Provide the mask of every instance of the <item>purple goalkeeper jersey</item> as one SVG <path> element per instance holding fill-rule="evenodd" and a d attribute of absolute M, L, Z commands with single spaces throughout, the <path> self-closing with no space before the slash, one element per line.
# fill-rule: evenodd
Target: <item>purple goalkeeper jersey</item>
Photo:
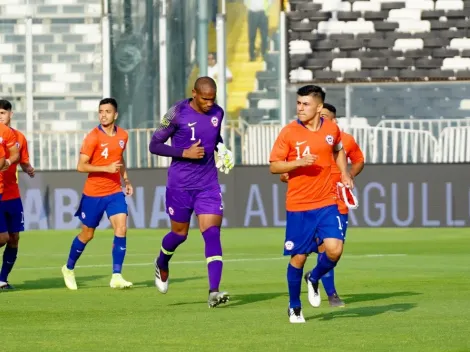
<path fill-rule="evenodd" d="M 214 154 L 217 144 L 222 141 L 221 134 L 221 124 L 224 114 L 223 109 L 215 104 L 208 113 L 204 114 L 196 112 L 190 105 L 191 98 L 177 103 L 169 109 L 168 113 L 164 116 L 152 137 L 149 148 L 150 152 L 162 156 L 172 157 L 172 161 L 168 171 L 167 187 L 189 190 L 200 190 L 219 186 Z M 182 157 L 183 150 L 189 148 L 200 139 L 200 146 L 204 147 L 205 154 L 202 159 L 190 159 Z M 164 144 L 171 137 L 171 147 Z"/>

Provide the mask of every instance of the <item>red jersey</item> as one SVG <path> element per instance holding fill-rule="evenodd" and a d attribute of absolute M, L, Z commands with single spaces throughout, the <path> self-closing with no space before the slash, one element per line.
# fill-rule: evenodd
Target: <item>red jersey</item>
<path fill-rule="evenodd" d="M 90 157 L 89 164 L 96 166 L 106 166 L 121 160 L 128 141 L 128 135 L 126 131 L 119 127 L 115 127 L 116 132 L 114 136 L 110 136 L 105 133 L 99 125 L 91 131 L 85 138 L 82 145 L 80 153 Z M 97 172 L 89 173 L 88 177 L 85 183 L 83 193 L 88 196 L 95 197 L 101 197 L 120 192 L 122 191 L 121 182 L 121 175 L 119 171 L 115 173 Z"/>
<path fill-rule="evenodd" d="M 29 163 L 29 155 L 27 141 L 24 135 L 19 131 L 11 128 L 11 129 L 15 135 L 17 141 L 16 144 L 19 150 L 19 161 L 11 165 L 7 170 L 3 172 L 4 191 L 3 195 L 2 200 L 10 200 L 20 198 L 20 192 L 18 184 L 17 171 L 17 167 L 19 163 Z"/>
<path fill-rule="evenodd" d="M 5 125 L 0 123 L 0 144 L 3 145 L 5 156 L 5 158 L 8 158 L 10 154 L 9 151 L 10 148 L 14 147 L 17 142 L 16 137 L 12 129 L 9 127 Z M 0 171 L 0 194 L 3 194 L 4 188 L 4 173 Z"/>
<path fill-rule="evenodd" d="M 288 188 L 286 198 L 286 209 L 289 211 L 304 211 L 316 209 L 336 204 L 336 191 L 332 188 L 331 171 L 334 150 L 341 150 L 341 137 L 339 127 L 334 123 L 327 120 L 322 120 L 322 125 L 318 131 L 313 131 L 309 130 L 298 121 L 294 121 L 284 127 L 281 131 L 273 147 L 270 157 L 270 162 L 281 161 L 292 161 L 299 159 L 308 154 L 317 155 L 318 158 L 313 165 L 306 167 L 301 167 L 289 172 Z"/>
<path fill-rule="evenodd" d="M 364 162 L 364 156 L 360 148 L 356 142 L 353 136 L 345 132 L 341 132 L 341 138 L 343 146 L 346 156 L 346 158 L 350 160 L 352 164 Z M 332 177 L 333 187 L 336 191 L 337 187 L 337 182 L 341 182 L 341 173 L 336 163 L 333 160 L 332 171 Z M 341 195 L 338 195 L 338 209 L 341 214 L 347 214 L 349 210 L 344 201 Z"/>

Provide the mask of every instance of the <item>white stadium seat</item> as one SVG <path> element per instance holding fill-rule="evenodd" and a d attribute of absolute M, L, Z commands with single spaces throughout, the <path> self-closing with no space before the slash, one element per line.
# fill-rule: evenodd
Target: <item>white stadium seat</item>
<path fill-rule="evenodd" d="M 455 38 L 451 40 L 449 47 L 451 49 L 463 50 L 470 49 L 470 39 L 468 38 Z"/>
<path fill-rule="evenodd" d="M 331 11 L 329 12 L 338 11 L 351 11 L 351 4 L 348 2 L 338 2 L 333 0 L 329 0 L 331 1 L 324 2 L 322 7 L 322 11 Z"/>
<path fill-rule="evenodd" d="M 320 21 L 318 25 L 318 32 L 324 34 L 339 34 L 343 33 L 343 30 L 346 24 L 346 22 L 342 21 Z"/>
<path fill-rule="evenodd" d="M 289 42 L 289 53 L 292 54 L 305 54 L 312 53 L 312 50 L 309 42 L 308 41 L 298 40 L 294 40 Z"/>
<path fill-rule="evenodd" d="M 434 10 L 434 2 L 431 0 L 407 0 L 405 4 L 405 8 L 410 9 L 417 9 L 425 11 L 426 10 Z"/>
<path fill-rule="evenodd" d="M 438 0 L 435 5 L 435 10 L 463 10 L 464 8 L 464 4 L 462 0 Z"/>
<path fill-rule="evenodd" d="M 342 72 L 353 71 L 360 71 L 361 69 L 361 63 L 360 59 L 356 58 L 334 58 L 332 62 L 332 71 Z"/>
<path fill-rule="evenodd" d="M 442 69 L 443 70 L 452 70 L 456 71 L 463 70 L 469 70 L 470 68 L 470 58 L 452 57 L 454 58 L 445 58 L 443 62 Z"/>
<path fill-rule="evenodd" d="M 374 25 L 372 21 L 347 21 L 346 24 L 343 29 L 343 33 L 351 33 L 355 35 L 362 33 L 374 33 L 375 31 Z"/>
<path fill-rule="evenodd" d="M 399 27 L 396 31 L 403 33 L 417 33 L 430 32 L 431 30 L 431 25 L 429 21 L 421 21 L 408 20 L 404 21 L 400 21 L 399 23 Z"/>
<path fill-rule="evenodd" d="M 356 11 L 361 12 L 370 11 L 377 12 L 381 11 L 381 5 L 379 2 L 371 1 L 355 1 L 352 6 L 352 11 Z"/>
<path fill-rule="evenodd" d="M 424 43 L 423 39 L 419 38 L 409 38 L 405 39 L 397 39 L 394 44 L 393 50 L 398 51 L 405 51 L 412 50 L 423 49 L 424 45 Z"/>
<path fill-rule="evenodd" d="M 388 21 L 391 22 L 398 22 L 404 20 L 417 20 L 417 21 L 421 20 L 421 10 L 417 9 L 413 9 L 403 8 L 401 9 L 393 9 L 389 11 Z"/>

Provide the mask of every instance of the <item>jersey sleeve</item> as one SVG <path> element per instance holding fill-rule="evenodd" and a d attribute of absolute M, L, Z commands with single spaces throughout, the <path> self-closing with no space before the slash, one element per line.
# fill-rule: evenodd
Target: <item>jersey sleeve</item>
<path fill-rule="evenodd" d="M 9 149 L 15 146 L 17 142 L 17 139 L 15 134 L 12 129 L 8 128 L 9 129 L 5 130 L 4 138 L 4 142 L 7 149 Z"/>
<path fill-rule="evenodd" d="M 20 160 L 19 162 L 22 164 L 26 164 L 30 162 L 29 158 L 29 154 L 28 145 L 26 138 L 23 136 L 20 138 L 22 139 L 21 143 Z"/>
<path fill-rule="evenodd" d="M 182 157 L 184 150 L 181 148 L 176 148 L 165 144 L 169 138 L 173 136 L 178 129 L 178 125 L 177 118 L 179 113 L 181 109 L 182 104 L 178 103 L 173 106 L 169 110 L 161 120 L 158 125 L 153 135 L 149 144 L 149 149 L 150 153 L 157 155 L 169 157 Z"/>
<path fill-rule="evenodd" d="M 92 132 L 87 135 L 84 140 L 81 147 L 80 154 L 88 155 L 91 159 L 91 157 L 97 146 L 97 138 L 93 130 Z"/>
<path fill-rule="evenodd" d="M 351 135 L 351 148 L 350 148 L 348 153 L 348 157 L 352 164 L 361 163 L 365 161 L 363 153 L 359 146 L 355 140 Z"/>
<path fill-rule="evenodd" d="M 287 138 L 287 128 L 283 128 L 281 131 L 274 144 L 270 155 L 269 162 L 284 161 L 287 159 L 290 151 L 290 146 L 289 142 Z"/>
<path fill-rule="evenodd" d="M 333 148 L 335 152 L 337 152 L 344 148 L 341 140 L 341 132 L 338 126 L 336 125 L 333 127 L 335 128 L 334 135 L 333 134 L 334 139 Z"/>
<path fill-rule="evenodd" d="M 4 146 L 2 145 L 4 144 L 0 144 L 0 159 L 3 158 L 5 158 L 6 155 Z"/>

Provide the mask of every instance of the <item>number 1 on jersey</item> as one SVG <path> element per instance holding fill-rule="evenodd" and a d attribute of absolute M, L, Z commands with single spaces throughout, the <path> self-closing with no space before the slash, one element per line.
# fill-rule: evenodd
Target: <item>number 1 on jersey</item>
<path fill-rule="evenodd" d="M 196 140 L 195 135 L 195 127 L 190 127 L 191 129 L 191 139 L 189 140 L 194 141 Z"/>
<path fill-rule="evenodd" d="M 101 154 L 101 156 L 103 156 L 106 160 L 108 157 L 108 147 L 104 148 Z"/>
<path fill-rule="evenodd" d="M 300 147 L 298 146 L 295 147 L 297 154 L 297 159 L 300 159 L 305 156 L 310 154 L 310 150 L 309 146 L 306 146 L 302 153 L 300 151 Z"/>

